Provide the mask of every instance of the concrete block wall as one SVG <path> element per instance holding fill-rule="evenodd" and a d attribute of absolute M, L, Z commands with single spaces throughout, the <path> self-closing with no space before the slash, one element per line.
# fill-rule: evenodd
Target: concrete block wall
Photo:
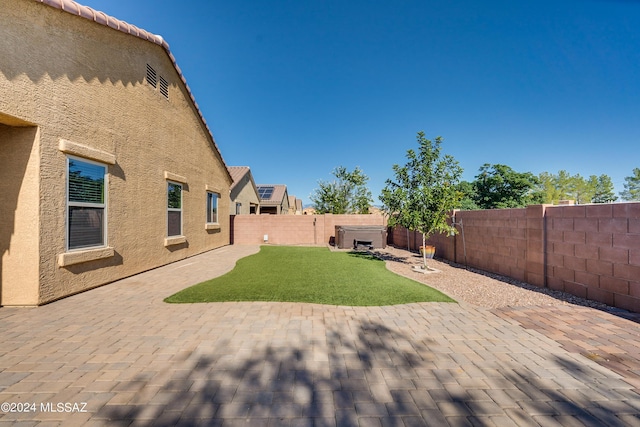
<path fill-rule="evenodd" d="M 381 215 L 337 215 L 327 214 L 325 215 L 242 215 L 232 216 L 232 232 L 231 243 L 236 244 L 264 244 L 264 235 L 268 236 L 267 244 L 288 245 L 325 245 L 333 241 L 336 225 L 379 225 L 386 226 L 386 218 Z"/>
<path fill-rule="evenodd" d="M 562 290 L 578 296 L 632 311 L 640 312 L 640 203 L 626 203 L 622 204 L 597 204 L 547 208 L 546 213 L 547 259 L 547 284 L 550 288 Z"/>
<path fill-rule="evenodd" d="M 579 296 L 636 312 L 640 312 L 640 203 L 622 203 L 564 206 L 535 205 L 522 209 L 512 209 L 469 211 L 455 211 L 453 217 L 460 232 L 464 227 L 464 239 L 466 246 L 466 263 L 470 266 L 511 277 L 535 285 L 564 291 Z M 453 237 L 434 235 L 427 242 L 436 246 L 436 256 L 459 263 L 465 263 L 462 233 Z M 407 247 L 407 231 L 399 227 L 390 232 L 390 243 L 402 248 Z M 418 233 L 408 233 L 410 250 L 415 250 L 422 244 L 421 237 Z"/>

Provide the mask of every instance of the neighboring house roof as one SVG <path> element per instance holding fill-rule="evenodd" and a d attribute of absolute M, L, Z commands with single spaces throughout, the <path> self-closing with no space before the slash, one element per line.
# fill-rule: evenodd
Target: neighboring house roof
<path fill-rule="evenodd" d="M 261 205 L 281 205 L 286 193 L 286 185 L 280 185 L 262 184 L 257 186 L 259 197 L 260 197 Z"/>
<path fill-rule="evenodd" d="M 175 58 L 171 52 L 168 43 L 159 35 L 153 34 L 128 23 L 86 6 L 82 5 L 71 0 L 33 0 L 71 14 L 93 21 L 97 23 L 131 35 L 153 43 L 163 47 L 171 61 L 177 73 L 181 79 L 202 123 L 208 132 L 212 142 L 226 168 L 226 164 L 223 158 L 220 150 L 207 123 L 183 74 L 176 62 Z"/>
<path fill-rule="evenodd" d="M 244 176 L 248 174 L 251 183 L 253 187 L 256 194 L 258 194 L 258 190 L 250 170 L 249 166 L 229 166 L 227 169 L 233 181 L 232 186 L 231 184 L 230 190 L 233 191 L 236 186 L 244 177 Z"/>

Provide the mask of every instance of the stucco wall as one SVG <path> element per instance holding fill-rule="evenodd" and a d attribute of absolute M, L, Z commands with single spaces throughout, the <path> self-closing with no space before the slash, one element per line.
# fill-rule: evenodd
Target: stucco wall
<path fill-rule="evenodd" d="M 39 3 L 21 0 L 0 0 L 0 94 L 0 113 L 34 124 L 39 128 L 39 202 L 23 207 L 24 212 L 3 213 L 10 221 L 36 209 L 40 227 L 35 238 L 40 242 L 37 274 L 39 291 L 37 298 L 3 300 L 3 304 L 40 304 L 229 243 L 229 220 L 227 215 L 220 215 L 218 228 L 205 230 L 206 188 L 220 193 L 219 212 L 228 212 L 230 178 L 217 151 L 166 51 L 158 45 Z M 60 255 L 66 252 L 66 153 L 59 149 L 61 139 L 71 142 L 73 147 L 84 147 L 114 156 L 115 164 L 108 166 L 107 245 L 113 252 L 105 258 L 60 267 Z M 186 178 L 183 195 L 183 222 L 185 243 L 165 247 L 167 174 Z M 169 100 L 145 81 L 147 63 L 169 83 Z M 9 295 L 5 289 L 31 287 L 33 278 L 25 278 L 19 283 L 2 281 L 3 295 Z"/>
<path fill-rule="evenodd" d="M 10 300 L 18 304 L 28 304 L 38 298 L 38 230 L 39 226 L 37 205 L 39 197 L 38 186 L 38 128 L 30 126 L 8 126 L 0 124 L 0 283 L 7 284 L 20 284 L 24 286 L 0 286 L 0 304 Z M 0 115 L 0 123 L 4 121 L 20 124 Z"/>
<path fill-rule="evenodd" d="M 258 211 L 258 206 L 260 202 L 259 198 L 248 174 L 245 174 L 242 178 L 235 186 L 230 195 L 231 201 L 229 213 L 232 215 L 236 215 L 236 202 L 242 203 L 240 215 L 246 215 L 250 214 L 250 208 L 251 204 L 256 205 L 256 214 Z"/>

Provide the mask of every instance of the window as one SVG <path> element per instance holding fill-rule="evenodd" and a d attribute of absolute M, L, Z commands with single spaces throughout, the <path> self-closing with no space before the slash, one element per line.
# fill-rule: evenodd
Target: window
<path fill-rule="evenodd" d="M 218 201 L 219 195 L 211 192 L 207 192 L 207 214 L 206 219 L 207 223 L 218 223 Z"/>
<path fill-rule="evenodd" d="M 167 191 L 168 226 L 167 233 L 168 236 L 178 236 L 182 235 L 182 185 L 177 183 L 168 182 Z"/>
<path fill-rule="evenodd" d="M 236 203 L 236 215 L 240 215 L 241 213 L 242 204 L 240 203 Z"/>
<path fill-rule="evenodd" d="M 106 165 L 67 156 L 67 246 L 68 250 L 105 246 L 106 202 L 105 186 L 107 169 Z"/>

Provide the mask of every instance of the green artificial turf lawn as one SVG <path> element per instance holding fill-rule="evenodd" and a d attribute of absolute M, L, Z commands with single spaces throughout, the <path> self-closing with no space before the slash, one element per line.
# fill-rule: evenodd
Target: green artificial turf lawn
<path fill-rule="evenodd" d="M 224 275 L 185 289 L 165 299 L 167 303 L 183 303 L 238 301 L 258 301 L 301 302 L 348 306 L 372 306 L 391 305 L 418 302 L 456 302 L 443 293 L 412 280 L 395 274 L 387 270 L 383 261 L 363 253 L 332 252 L 326 248 L 302 247 L 263 246 L 259 253 L 239 260 L 234 270 Z"/>

